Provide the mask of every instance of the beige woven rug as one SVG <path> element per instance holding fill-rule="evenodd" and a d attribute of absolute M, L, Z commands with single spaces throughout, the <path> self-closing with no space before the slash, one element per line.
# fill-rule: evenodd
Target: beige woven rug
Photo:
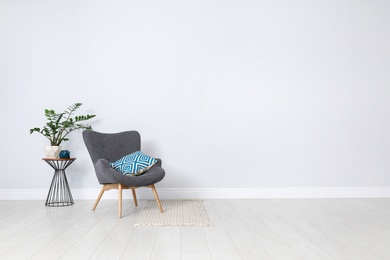
<path fill-rule="evenodd" d="M 186 226 L 196 226 L 200 227 L 209 226 L 213 226 L 210 220 L 206 210 L 204 206 L 203 201 L 199 200 L 162 200 L 161 202 L 164 212 L 165 213 L 160 213 L 157 203 L 155 201 L 149 200 L 142 211 L 134 227 L 159 227 Z"/>

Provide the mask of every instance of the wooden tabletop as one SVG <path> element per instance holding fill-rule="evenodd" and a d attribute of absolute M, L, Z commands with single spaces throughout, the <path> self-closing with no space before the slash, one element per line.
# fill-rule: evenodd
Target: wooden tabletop
<path fill-rule="evenodd" d="M 76 160 L 76 158 L 42 158 L 42 160 L 49 161 L 61 161 L 72 160 Z"/>

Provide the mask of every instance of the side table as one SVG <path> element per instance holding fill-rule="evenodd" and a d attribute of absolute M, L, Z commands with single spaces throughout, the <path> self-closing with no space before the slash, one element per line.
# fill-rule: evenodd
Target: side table
<path fill-rule="evenodd" d="M 48 194 L 45 205 L 48 206 L 54 207 L 69 206 L 74 204 L 72 196 L 65 173 L 65 169 L 77 159 L 75 158 L 42 158 L 45 162 L 49 164 L 55 171 Z"/>

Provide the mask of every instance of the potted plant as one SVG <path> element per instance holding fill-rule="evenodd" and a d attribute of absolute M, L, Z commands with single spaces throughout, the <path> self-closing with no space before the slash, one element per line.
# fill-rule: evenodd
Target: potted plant
<path fill-rule="evenodd" d="M 73 116 L 74 112 L 81 107 L 82 103 L 75 103 L 69 106 L 64 112 L 58 113 L 53 110 L 45 109 L 45 115 L 47 119 L 47 123 L 43 127 L 42 129 L 37 127 L 30 129 L 30 134 L 37 132 L 41 134 L 45 137 L 50 140 L 50 146 L 45 146 L 46 158 L 58 158 L 59 153 L 61 149 L 60 143 L 70 140 L 67 138 L 68 134 L 75 130 L 80 129 L 93 129 L 90 125 L 83 124 L 79 122 L 88 120 L 96 116 L 94 115 L 87 115 Z"/>

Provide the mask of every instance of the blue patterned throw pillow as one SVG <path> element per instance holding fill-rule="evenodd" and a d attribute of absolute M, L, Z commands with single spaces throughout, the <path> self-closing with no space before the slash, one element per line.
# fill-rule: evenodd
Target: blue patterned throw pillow
<path fill-rule="evenodd" d="M 137 151 L 133 153 L 125 156 L 115 162 L 111 163 L 110 162 L 111 167 L 115 169 L 117 171 L 125 175 L 136 176 L 141 174 L 145 172 L 151 168 L 157 161 L 157 160 L 147 155 L 140 151 Z"/>

